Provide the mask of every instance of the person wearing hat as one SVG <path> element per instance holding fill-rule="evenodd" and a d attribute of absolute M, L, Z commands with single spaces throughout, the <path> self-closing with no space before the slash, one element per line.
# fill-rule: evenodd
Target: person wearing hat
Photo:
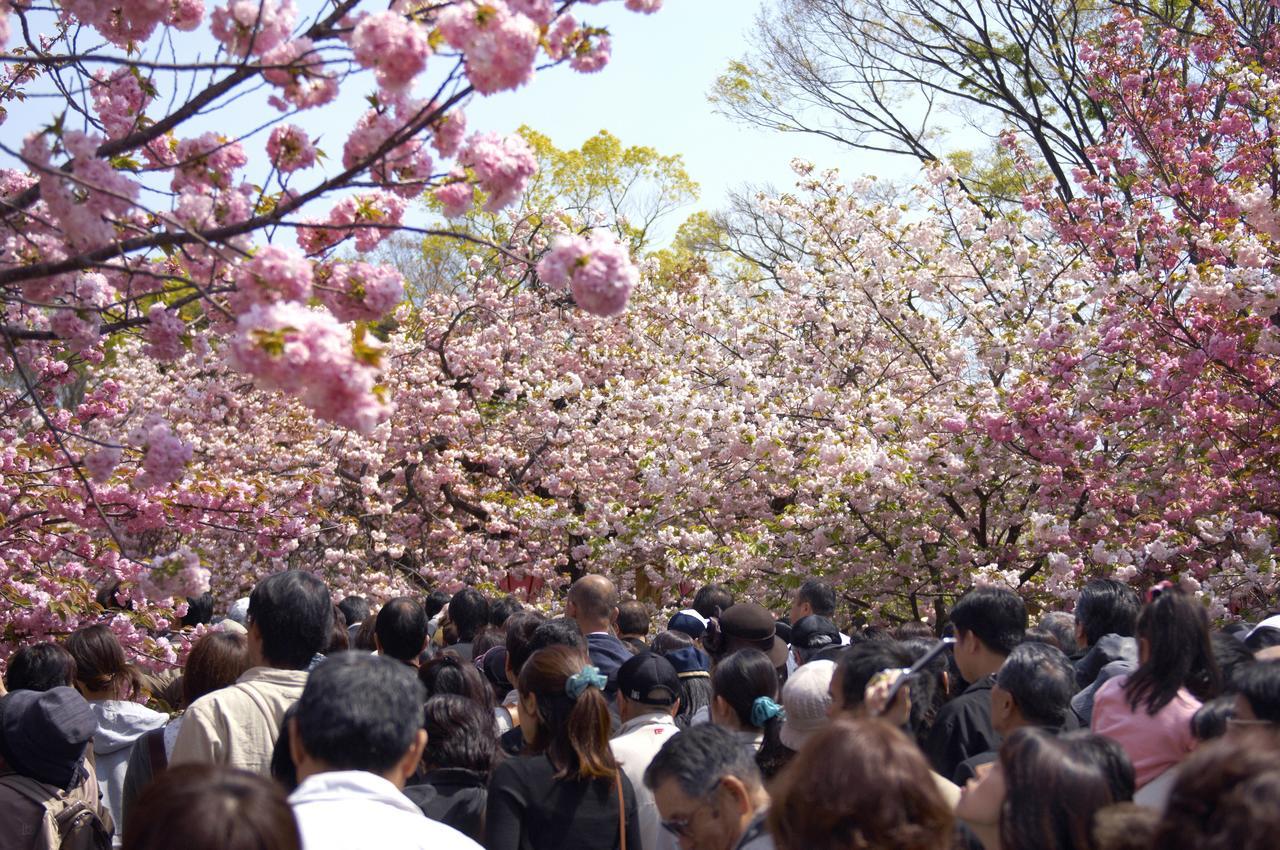
<path fill-rule="evenodd" d="M 617 762 L 635 789 L 642 846 L 645 850 L 655 850 L 674 846 L 670 836 L 661 828 L 661 819 L 651 791 L 644 785 L 643 776 L 651 761 L 667 740 L 679 732 L 674 717 L 679 708 L 680 680 L 675 668 L 667 658 L 652 652 L 644 652 L 636 655 L 621 665 L 618 671 L 617 707 L 623 724 L 617 736 L 610 741 L 610 747 Z"/>
<path fill-rule="evenodd" d="M 680 704 L 676 717 L 678 726 L 685 727 L 701 722 L 709 722 L 709 713 L 711 701 L 713 696 L 711 684 L 710 661 L 706 654 L 695 646 L 688 646 L 662 653 L 675 669 L 681 685 L 680 696 Z"/>
<path fill-rule="evenodd" d="M 703 617 L 697 610 L 690 608 L 679 611 L 670 618 L 667 629 L 685 634 L 695 641 L 702 639 L 706 631 L 708 619 Z"/>
<path fill-rule="evenodd" d="M 0 823 L 0 850 L 30 850 L 45 821 L 46 813 L 72 805 L 85 807 L 95 815 L 84 827 L 98 832 L 107 841 L 114 827 L 109 811 L 100 801 L 100 793 L 94 773 L 85 763 L 86 752 L 97 728 L 97 720 L 87 701 L 72 688 L 63 686 L 44 691 L 19 690 L 0 699 Z"/>
<path fill-rule="evenodd" d="M 791 651 L 797 668 L 811 661 L 823 651 L 841 646 L 841 634 L 835 624 L 829 619 L 820 615 L 814 614 L 803 617 L 793 625 L 791 636 Z M 794 675 L 795 669 L 790 674 Z"/>
<path fill-rule="evenodd" d="M 781 743 L 792 751 L 799 751 L 811 736 L 829 722 L 828 713 L 831 702 L 830 685 L 836 666 L 831 660 L 814 660 L 801 666 L 788 680 L 782 689 L 782 700 L 785 716 L 780 734 Z"/>
<path fill-rule="evenodd" d="M 704 645 L 714 658 L 722 658 L 738 650 L 748 648 L 757 649 L 765 653 L 778 669 L 780 681 L 785 679 L 788 650 L 786 643 L 778 637 L 774 617 L 766 608 L 755 603 L 745 602 L 735 604 L 724 611 L 714 627 L 708 626 L 708 634 L 704 639 Z"/>

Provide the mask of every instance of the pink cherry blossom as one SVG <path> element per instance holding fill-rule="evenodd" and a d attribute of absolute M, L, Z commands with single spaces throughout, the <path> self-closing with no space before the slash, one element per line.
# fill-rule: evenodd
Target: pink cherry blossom
<path fill-rule="evenodd" d="M 458 163 L 469 168 L 475 173 L 478 185 L 488 196 L 484 205 L 486 211 L 495 212 L 509 205 L 524 191 L 529 179 L 537 170 L 537 163 L 532 150 L 524 139 L 517 135 L 502 136 L 496 133 L 484 133 L 471 136 L 458 157 Z"/>
<path fill-rule="evenodd" d="M 586 237 L 570 236 L 558 238 L 550 251 L 538 264 L 538 273 L 550 287 L 560 289 L 568 287 L 578 305 L 591 314 L 605 317 L 618 315 L 625 309 L 632 290 L 639 278 L 639 272 L 632 263 L 626 250 L 612 234 L 600 230 Z"/>
<path fill-rule="evenodd" d="M 313 166 L 316 159 L 316 150 L 306 132 L 296 125 L 289 124 L 276 126 L 268 138 L 267 151 L 273 165 L 281 172 L 288 173 Z"/>
<path fill-rule="evenodd" d="M 374 69 L 379 85 L 391 91 L 398 91 L 408 88 L 416 77 L 425 69 L 430 50 L 426 30 L 422 25 L 396 12 L 384 11 L 366 15 L 355 28 L 350 41 L 356 61 L 364 67 Z"/>

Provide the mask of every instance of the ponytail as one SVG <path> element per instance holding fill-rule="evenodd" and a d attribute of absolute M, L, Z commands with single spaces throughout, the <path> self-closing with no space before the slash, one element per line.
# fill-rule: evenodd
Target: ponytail
<path fill-rule="evenodd" d="M 779 692 L 778 676 L 773 663 L 764 652 L 754 649 L 743 649 L 729 655 L 718 664 L 712 674 L 713 693 L 725 701 L 735 714 L 742 729 L 760 729 L 763 734 L 763 741 L 756 755 L 756 762 L 766 780 L 776 774 L 790 757 L 791 751 L 782 744 L 780 735 L 784 716 L 781 706 L 776 702 Z"/>
<path fill-rule="evenodd" d="M 536 731 L 530 748 L 537 752 L 546 752 L 556 770 L 556 779 L 614 779 L 617 774 L 617 765 L 609 745 L 611 722 L 607 701 L 602 689 L 608 681 L 590 664 L 581 649 L 563 646 L 551 646 L 534 652 L 521 669 L 518 688 L 522 695 L 533 695 L 537 701 Z"/>

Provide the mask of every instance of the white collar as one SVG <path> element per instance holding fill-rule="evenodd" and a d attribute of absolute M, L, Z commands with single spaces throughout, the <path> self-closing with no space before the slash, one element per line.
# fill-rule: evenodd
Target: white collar
<path fill-rule="evenodd" d="M 643 727 L 653 725 L 676 726 L 675 720 L 671 715 L 664 712 L 649 712 L 633 718 L 623 723 L 618 733 L 618 737 Z"/>
<path fill-rule="evenodd" d="M 348 800 L 359 798 L 373 800 L 412 813 L 421 814 L 421 810 L 413 803 L 391 781 L 367 771 L 345 770 L 320 773 L 306 778 L 288 798 L 293 805 Z"/>

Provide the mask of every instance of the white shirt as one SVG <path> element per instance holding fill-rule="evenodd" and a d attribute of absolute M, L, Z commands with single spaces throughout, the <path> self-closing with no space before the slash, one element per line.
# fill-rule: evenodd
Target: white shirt
<path fill-rule="evenodd" d="M 643 850 L 674 850 L 676 843 L 674 836 L 661 827 L 661 820 L 652 792 L 645 785 L 643 779 L 645 771 L 664 743 L 680 731 L 673 718 L 664 712 L 642 714 L 626 722 L 610 744 L 615 759 L 632 784 L 635 794 Z"/>
<path fill-rule="evenodd" d="M 393 784 L 385 778 L 363 771 L 334 771 L 307 777 L 289 797 L 300 832 L 302 850 L 481 850 L 480 845 L 456 830 L 428 818 Z"/>

